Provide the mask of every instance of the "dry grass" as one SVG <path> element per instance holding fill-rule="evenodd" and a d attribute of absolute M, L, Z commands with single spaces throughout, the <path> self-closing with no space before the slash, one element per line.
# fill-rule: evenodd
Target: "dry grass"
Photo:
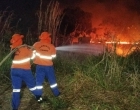
<path fill-rule="evenodd" d="M 39 36 L 41 32 L 44 31 L 49 31 L 47 32 L 51 33 L 52 41 L 53 44 L 55 44 L 58 36 L 60 26 L 63 15 L 62 16 L 62 11 L 59 5 L 59 2 L 54 0 L 51 0 L 49 4 L 45 6 L 47 7 L 45 9 L 42 7 L 43 3 L 43 2 L 44 1 L 40 0 L 40 9 L 37 13 L 38 17 L 38 34 Z"/>
<path fill-rule="evenodd" d="M 87 57 L 89 56 L 81 56 L 77 54 L 62 54 L 64 55 L 58 54 L 57 58 L 54 62 L 55 69 L 57 80 L 61 93 L 61 97 L 54 97 L 49 87 L 48 81 L 44 83 L 44 92 L 43 96 L 49 100 L 41 104 L 38 104 L 28 89 L 24 87 L 22 88 L 21 97 L 21 101 L 20 105 L 19 110 L 57 110 L 139 110 L 140 106 L 140 75 L 138 69 L 140 68 L 136 62 L 138 60 L 138 56 L 136 61 L 132 57 L 128 59 L 126 58 L 124 62 L 123 59 L 118 59 L 118 57 L 113 56 L 108 58 L 108 56 L 101 56 L 97 57 L 93 56 Z M 1 72 L 0 79 L 0 85 L 1 90 L 0 95 L 0 108 L 3 110 L 10 110 L 11 106 L 11 94 L 12 92 L 11 83 L 8 73 L 8 69 L 7 72 Z M 5 68 L 9 68 L 10 62 L 5 62 L 7 63 L 0 68 L 1 71 L 5 70 Z M 127 64 L 131 61 L 131 68 Z M 65 55 L 65 60 L 64 58 Z"/>
<path fill-rule="evenodd" d="M 45 102 L 41 104 L 38 104 L 28 89 L 24 87 L 22 88 L 21 97 L 21 103 L 19 109 L 20 110 L 46 110 L 139 110 L 140 107 L 139 102 L 140 101 L 138 97 L 140 97 L 140 96 L 139 92 L 130 91 L 129 88 L 123 90 L 117 91 L 106 90 L 99 86 L 95 80 L 90 77 L 85 75 L 82 73 L 78 71 L 77 71 L 73 74 L 69 74 L 65 75 L 62 73 L 56 73 L 58 81 L 60 92 L 61 90 L 61 96 L 57 98 L 53 96 L 52 92 L 51 91 L 47 82 L 44 83 L 44 92 L 43 96 L 48 98 L 50 100 L 47 102 Z M 0 106 L 2 110 L 10 110 L 11 106 L 10 104 L 11 96 L 12 89 L 11 89 L 10 85 L 4 85 L 0 87 L 3 88 L 3 92 L 0 95 Z"/>

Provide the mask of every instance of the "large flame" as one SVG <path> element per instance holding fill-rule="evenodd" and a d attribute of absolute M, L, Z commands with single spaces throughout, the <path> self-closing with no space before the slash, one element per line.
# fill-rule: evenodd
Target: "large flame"
<path fill-rule="evenodd" d="M 128 33 L 127 35 L 129 36 L 123 35 L 121 35 L 117 36 L 116 41 L 111 41 L 113 42 L 109 41 L 105 43 L 108 44 L 116 44 L 115 47 L 115 51 L 117 55 L 125 57 L 132 53 L 136 48 L 136 45 L 139 43 L 135 41 L 138 41 L 138 38 L 136 37 L 131 37 Z"/>
<path fill-rule="evenodd" d="M 124 44 L 120 44 L 116 46 L 116 54 L 121 56 L 125 57 L 132 53 L 136 48 L 137 47 L 130 45 L 132 44 L 126 44 L 122 45 Z"/>

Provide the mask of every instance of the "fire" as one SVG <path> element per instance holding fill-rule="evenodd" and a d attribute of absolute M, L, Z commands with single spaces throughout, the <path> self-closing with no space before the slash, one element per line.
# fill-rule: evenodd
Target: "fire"
<path fill-rule="evenodd" d="M 116 48 L 116 54 L 121 56 L 125 57 L 133 52 L 136 48 L 137 47 L 130 45 L 132 44 L 127 44 L 129 45 L 117 45 Z"/>
<path fill-rule="evenodd" d="M 117 55 L 125 57 L 133 52 L 136 48 L 137 47 L 132 45 L 135 44 L 137 45 L 139 43 L 129 42 L 121 41 L 119 42 L 104 42 L 108 45 L 110 45 L 107 47 L 111 48 L 115 48 L 115 51 Z M 114 45 L 112 44 L 115 44 L 115 47 L 113 47 Z"/>
<path fill-rule="evenodd" d="M 121 41 L 123 42 L 104 42 L 107 44 L 115 44 L 113 43 L 122 44 L 134 44 L 129 42 L 125 42 Z"/>

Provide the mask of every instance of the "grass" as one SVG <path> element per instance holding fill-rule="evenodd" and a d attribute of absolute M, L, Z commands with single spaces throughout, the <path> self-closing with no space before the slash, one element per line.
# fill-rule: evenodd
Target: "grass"
<path fill-rule="evenodd" d="M 56 59 L 54 60 L 54 64 L 57 80 L 61 93 L 61 97 L 54 97 L 49 87 L 48 82 L 44 82 L 44 92 L 43 97 L 47 97 L 48 101 L 41 104 L 38 104 L 34 99 L 34 98 L 28 89 L 25 87 L 22 88 L 21 97 L 21 102 L 19 110 L 26 110 L 24 109 L 33 110 L 89 110 L 139 110 L 140 106 L 140 80 L 139 65 L 138 58 L 139 60 L 138 52 L 131 55 L 125 58 L 116 56 L 115 54 L 112 55 L 108 54 L 97 56 L 87 55 L 72 53 L 63 53 L 59 52 Z M 11 106 L 11 94 L 12 90 L 11 86 L 9 70 L 10 66 L 10 60 L 8 60 L 0 67 L 1 71 L 0 75 L 1 81 L 0 79 L 1 84 L 0 103 L 0 108 L 3 110 L 10 110 Z M 8 72 L 4 72 L 5 69 Z"/>
<path fill-rule="evenodd" d="M 19 110 L 139 110 L 140 108 L 140 68 L 139 70 L 140 64 L 140 58 L 139 54 L 140 54 L 139 50 L 125 58 L 117 56 L 116 54 L 107 53 L 103 55 L 97 56 L 82 54 L 63 52 L 59 52 L 56 59 L 54 60 L 54 64 L 57 81 L 59 88 L 61 92 L 61 97 L 54 97 L 49 87 L 48 82 L 44 82 L 44 92 L 43 96 L 47 97 L 48 101 L 41 104 L 38 104 L 28 89 L 24 84 L 21 91 L 21 101 L 20 105 Z M 42 12 L 42 2 L 41 0 L 40 9 L 38 15 L 39 20 L 38 25 L 38 34 L 44 29 L 48 30 L 53 34 L 52 39 L 54 44 L 56 39 L 55 35 L 57 35 L 62 18 L 63 17 L 58 2 L 51 2 L 44 12 Z M 10 73 L 11 59 L 9 58 L 0 68 L 0 110 L 11 110 L 11 97 L 12 89 L 11 84 Z M 11 12 L 5 21 L 3 23 L 2 20 L 6 12 L 0 14 L 0 24 L 4 24 L 0 30 L 1 38 L 0 43 L 1 41 L 1 47 L 5 47 L 0 49 L 0 61 L 6 56 L 6 52 L 5 44 L 9 44 L 5 41 L 9 41 L 11 34 L 8 30 L 9 34 L 4 36 L 4 35 L 6 29 L 10 30 L 9 24 L 11 21 L 13 15 Z M 26 43 L 33 43 L 32 39 L 26 39 Z M 30 36 L 30 33 L 27 33 L 27 36 Z M 32 67 L 33 71 L 34 73 L 34 67 Z M 52 14 L 48 12 L 54 13 Z"/>

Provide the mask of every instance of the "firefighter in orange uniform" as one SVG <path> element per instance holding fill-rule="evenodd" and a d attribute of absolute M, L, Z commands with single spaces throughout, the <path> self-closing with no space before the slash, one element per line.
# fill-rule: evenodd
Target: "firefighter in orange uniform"
<path fill-rule="evenodd" d="M 36 64 L 36 87 L 41 97 L 42 95 L 43 83 L 45 78 L 47 78 L 48 81 L 50 85 L 50 87 L 54 95 L 55 96 L 59 96 L 60 93 L 57 85 L 56 80 L 53 64 L 52 59 L 56 57 L 56 50 L 53 44 L 51 44 L 51 40 L 50 33 L 46 32 L 42 32 L 40 36 L 39 37 L 40 41 L 35 43 L 33 46 L 36 51 L 36 56 L 34 60 L 34 64 Z"/>
<path fill-rule="evenodd" d="M 22 81 L 24 81 L 28 87 L 30 91 L 34 94 L 37 99 L 39 98 L 38 95 L 36 88 L 35 79 L 32 74 L 30 67 L 31 67 L 30 60 L 32 57 L 33 59 L 33 53 L 31 49 L 30 49 L 26 46 L 19 48 L 14 54 L 11 67 L 11 75 L 13 91 L 12 96 L 12 106 L 13 110 L 18 110 L 18 109 L 20 102 L 20 92 L 22 84 Z M 11 47 L 10 45 L 12 51 L 14 49 L 17 47 L 22 45 L 22 38 L 25 36 L 18 34 L 14 34 L 12 37 L 11 41 L 10 39 Z"/>

